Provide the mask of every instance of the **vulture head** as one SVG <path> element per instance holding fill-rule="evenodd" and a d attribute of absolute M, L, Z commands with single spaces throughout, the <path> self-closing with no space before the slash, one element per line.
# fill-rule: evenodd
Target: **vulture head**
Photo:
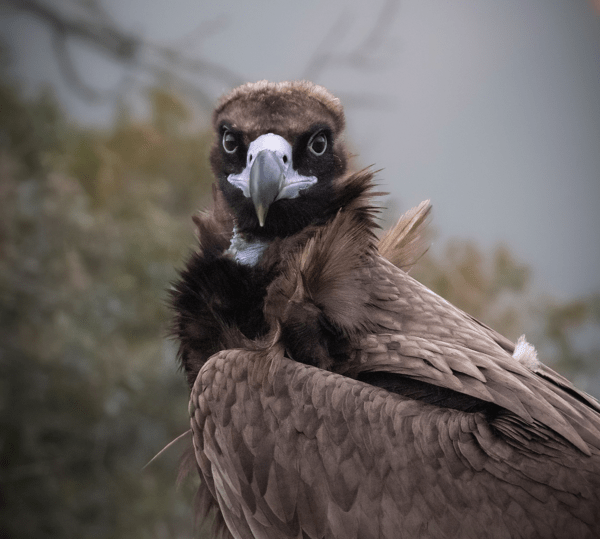
<path fill-rule="evenodd" d="M 276 237 L 288 237 L 309 225 L 327 221 L 337 211 L 335 179 L 343 175 L 346 170 L 347 158 L 341 135 L 344 128 L 344 114 L 340 101 L 322 87 L 305 81 L 274 83 L 262 81 L 243 85 L 224 97 L 214 111 L 213 124 L 216 135 L 210 158 L 212 168 L 226 202 L 235 218 L 236 232 L 250 241 L 257 240 L 268 241 Z"/>

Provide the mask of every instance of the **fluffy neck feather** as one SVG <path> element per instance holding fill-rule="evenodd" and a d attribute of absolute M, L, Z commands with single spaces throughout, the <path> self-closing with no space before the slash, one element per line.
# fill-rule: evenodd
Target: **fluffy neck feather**
<path fill-rule="evenodd" d="M 247 240 L 238 230 L 236 226 L 234 226 L 230 245 L 224 254 L 227 256 L 231 256 L 237 263 L 247 266 L 256 266 L 259 262 L 264 252 L 269 245 L 268 241 L 259 239 Z"/>

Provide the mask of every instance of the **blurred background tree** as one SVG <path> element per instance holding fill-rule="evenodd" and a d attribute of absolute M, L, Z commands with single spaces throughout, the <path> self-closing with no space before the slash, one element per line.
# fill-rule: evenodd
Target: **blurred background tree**
<path fill-rule="evenodd" d="M 63 54 L 69 38 L 76 36 L 122 63 L 134 63 L 149 112 L 142 120 L 121 101 L 119 118 L 108 129 L 85 128 L 68 119 L 48 88 L 33 97 L 6 76 L 0 77 L 0 274 L 0 537 L 176 538 L 192 536 L 193 478 L 176 490 L 175 481 L 183 441 L 142 471 L 143 466 L 165 445 L 187 429 L 187 388 L 175 362 L 175 345 L 167 338 L 169 321 L 167 302 L 169 285 L 195 241 L 190 216 L 206 203 L 210 185 L 207 113 L 214 101 L 206 88 L 215 83 L 231 87 L 243 80 L 220 66 L 169 47 L 155 45 L 122 30 L 102 12 L 99 1 L 82 2 L 77 17 L 39 0 L 3 0 L 4 4 L 33 14 L 53 29 L 57 54 Z M 585 345 L 600 328 L 600 296 L 563 300 L 534 294 L 530 269 L 503 246 L 488 251 L 469 241 L 456 240 L 422 258 L 412 274 L 454 304 L 513 339 L 524 333 L 539 349 L 541 359 L 572 379 L 579 387 L 600 396 L 598 350 Z M 386 2 L 368 36 L 344 55 L 329 54 L 330 44 L 343 37 L 344 24 L 336 23 L 308 64 L 306 73 L 317 79 L 325 70 L 347 65 L 362 70 L 371 62 L 392 17 L 395 2 Z M 79 78 L 67 56 L 61 57 L 65 79 L 89 100 L 102 98 Z M 343 101 L 369 105 L 374 96 L 348 96 Z M 206 528 L 199 535 L 211 537 Z"/>
<path fill-rule="evenodd" d="M 178 451 L 169 452 L 142 473 L 142 466 L 169 441 L 187 429 L 187 390 L 174 360 L 174 344 L 167 340 L 167 289 L 188 250 L 195 244 L 190 218 L 206 196 L 210 175 L 207 169 L 208 136 L 202 131 L 190 132 L 186 107 L 170 92 L 158 88 L 152 95 L 153 113 L 151 122 L 124 121 L 108 133 L 67 125 L 49 92 L 29 102 L 21 101 L 17 87 L 0 86 L 0 109 L 2 116 L 0 159 L 0 205 L 3 215 L 0 232 L 0 289 L 2 296 L 0 316 L 0 433 L 1 537 L 190 537 L 193 528 L 190 513 L 193 487 L 175 493 Z"/>

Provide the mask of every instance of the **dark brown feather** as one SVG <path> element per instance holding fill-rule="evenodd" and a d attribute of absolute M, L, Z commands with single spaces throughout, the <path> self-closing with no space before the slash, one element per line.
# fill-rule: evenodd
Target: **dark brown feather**
<path fill-rule="evenodd" d="M 302 532 L 305 537 L 464 537 L 595 537 L 600 530 L 600 522 L 594 510 L 600 488 L 598 472 L 600 453 L 596 447 L 589 458 L 539 425 L 535 438 L 518 445 L 512 435 L 499 437 L 497 429 L 515 417 L 509 414 L 499 418 L 493 428 L 484 414 L 448 409 L 386 392 L 371 385 L 279 357 L 278 368 L 258 385 L 252 379 L 250 366 L 268 360 L 263 352 L 235 350 L 218 354 L 206 364 L 192 392 L 192 418 L 201 417 L 213 426 L 193 423 L 194 430 L 205 430 L 204 442 L 195 450 L 208 458 L 214 473 L 219 473 L 230 488 L 216 494 L 227 522 L 234 521 L 241 537 L 295 537 Z M 241 452 L 221 443 L 238 431 L 241 442 L 254 457 L 254 470 L 268 470 L 262 488 L 253 475 L 240 474 L 235 470 L 242 467 Z M 301 427 L 306 408 L 318 410 L 312 435 Z M 296 405 L 283 408 L 270 420 L 268 410 L 280 400 L 289 400 Z M 231 409 L 227 416 L 214 399 L 217 394 L 230 403 Z M 273 449 L 257 449 L 255 439 L 262 440 Z M 248 415 L 253 408 L 263 412 Z M 544 437 L 557 443 L 549 446 Z"/>
<path fill-rule="evenodd" d="M 248 141 L 270 131 L 291 141 L 313 125 L 328 125 L 335 135 L 337 160 L 314 198 L 302 198 L 294 222 L 272 227 L 262 235 L 269 242 L 256 266 L 239 265 L 228 252 L 234 226 L 242 213 L 235 199 L 216 187 L 214 209 L 196 218 L 200 245 L 174 289 L 175 333 L 180 342 L 180 356 L 192 390 L 190 406 L 196 464 L 202 479 L 200 495 L 201 515 L 216 511 L 221 532 L 244 538 L 299 537 L 305 538 L 590 537 L 600 536 L 600 409 L 598 403 L 542 364 L 520 358 L 513 342 L 456 308 L 403 272 L 423 253 L 423 228 L 430 210 L 427 202 L 412 210 L 377 244 L 372 172 L 345 173 L 346 153 L 340 141 L 344 120 L 340 103 L 323 88 L 303 82 L 274 84 L 263 82 L 241 87 L 220 101 L 213 119 L 217 130 L 223 121 L 243 132 Z M 215 173 L 225 187 L 217 144 L 210 157 Z"/>
<path fill-rule="evenodd" d="M 215 257 L 221 254 L 229 247 L 233 231 L 234 218 L 230 211 L 227 207 L 222 194 L 215 184 L 212 185 L 213 205 L 211 211 L 206 211 L 192 217 L 193 221 L 196 226 L 196 234 L 198 239 L 200 252 L 205 256 L 210 256 Z"/>
<path fill-rule="evenodd" d="M 346 125 L 341 102 L 322 87 L 306 81 L 295 81 L 276 83 L 261 81 L 243 85 L 235 89 L 220 100 L 213 114 L 213 125 L 216 129 L 222 121 L 226 121 L 244 133 L 249 142 L 265 133 L 276 133 L 290 139 L 301 134 L 313 125 L 329 121 L 333 126 L 336 134 L 341 133 Z"/>

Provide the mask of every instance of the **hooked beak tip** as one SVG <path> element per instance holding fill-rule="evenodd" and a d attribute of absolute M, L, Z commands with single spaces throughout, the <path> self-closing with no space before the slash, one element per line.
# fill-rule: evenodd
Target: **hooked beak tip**
<path fill-rule="evenodd" d="M 258 204 L 255 208 L 259 223 L 260 227 L 264 227 L 265 220 L 267 212 L 262 204 Z"/>

